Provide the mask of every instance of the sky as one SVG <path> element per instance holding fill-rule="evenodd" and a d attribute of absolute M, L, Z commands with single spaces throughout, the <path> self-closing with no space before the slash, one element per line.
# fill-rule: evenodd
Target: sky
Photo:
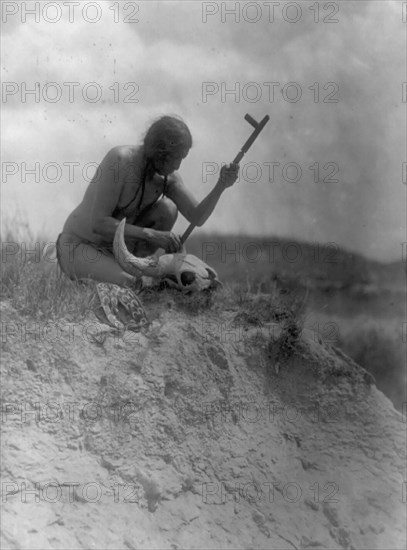
<path fill-rule="evenodd" d="M 406 237 L 406 184 L 402 180 L 402 167 L 406 160 L 406 101 L 402 95 L 402 83 L 406 81 L 406 27 L 403 3 L 367 0 L 330 2 L 136 2 L 2 2 L 2 183 L 2 229 L 10 224 L 27 225 L 33 234 L 55 240 L 70 212 L 78 205 L 99 162 L 114 145 L 140 144 L 149 125 L 162 114 L 177 114 L 185 120 L 193 136 L 193 147 L 178 172 L 199 201 L 215 186 L 221 164 L 231 162 L 253 129 L 243 118 L 247 112 L 258 121 L 269 114 L 270 121 L 241 162 L 240 180 L 223 194 L 212 216 L 198 231 L 285 237 L 323 243 L 332 242 L 381 261 L 399 260 Z M 180 216 L 174 229 L 181 234 L 189 224 Z"/>

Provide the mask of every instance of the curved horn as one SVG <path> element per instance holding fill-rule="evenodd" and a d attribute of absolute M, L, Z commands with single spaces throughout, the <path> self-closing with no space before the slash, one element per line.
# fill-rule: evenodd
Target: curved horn
<path fill-rule="evenodd" d="M 124 230 L 126 222 L 126 218 L 124 218 L 119 224 L 116 230 L 113 243 L 113 250 L 114 256 L 117 262 L 123 270 L 132 275 L 140 277 L 140 275 L 144 274 L 148 276 L 156 277 L 159 275 L 157 261 L 150 258 L 138 258 L 130 253 L 125 243 L 124 236 Z"/>

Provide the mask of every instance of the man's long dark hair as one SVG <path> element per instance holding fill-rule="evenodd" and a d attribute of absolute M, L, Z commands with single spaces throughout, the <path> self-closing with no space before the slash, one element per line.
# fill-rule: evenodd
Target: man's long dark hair
<path fill-rule="evenodd" d="M 192 146 L 192 136 L 186 124 L 178 117 L 166 115 L 158 119 L 151 125 L 146 134 L 143 142 L 144 148 L 144 164 L 141 181 L 141 195 L 138 204 L 138 215 L 143 214 L 140 210 L 143 201 L 145 190 L 146 179 L 154 174 L 154 160 L 165 160 L 166 156 L 172 153 L 179 154 L 184 156 Z M 121 211 L 126 210 L 131 203 L 135 200 L 139 193 L 139 187 L 134 196 L 129 202 Z M 168 177 L 164 175 L 164 194 L 166 189 L 168 181 Z"/>
<path fill-rule="evenodd" d="M 157 159 L 163 159 L 166 155 L 174 153 L 183 155 L 186 154 L 192 145 L 192 136 L 186 124 L 181 118 L 167 115 L 161 117 L 152 124 L 145 135 L 144 142 L 144 155 L 147 160 Z"/>

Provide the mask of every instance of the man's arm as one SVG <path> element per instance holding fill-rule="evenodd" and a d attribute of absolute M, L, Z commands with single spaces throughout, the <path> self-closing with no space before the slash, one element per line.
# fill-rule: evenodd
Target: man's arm
<path fill-rule="evenodd" d="M 93 189 L 94 198 L 91 210 L 92 229 L 96 234 L 100 235 L 107 241 L 113 241 L 116 230 L 120 222 L 111 216 L 118 202 L 129 169 L 134 169 L 134 161 L 131 149 L 124 147 L 116 147 L 109 151 L 102 161 L 96 174 L 97 180 Z M 126 224 L 124 234 L 125 238 L 132 241 L 143 240 L 163 248 L 168 252 L 176 251 L 180 246 L 179 238 L 168 231 L 162 231 L 141 227 L 131 224 Z"/>
<path fill-rule="evenodd" d="M 191 223 L 198 226 L 202 226 L 212 213 L 221 195 L 225 189 L 233 185 L 237 178 L 239 168 L 237 164 L 233 164 L 222 167 L 221 173 L 218 181 L 210 193 L 199 203 L 192 194 L 185 186 L 181 178 L 177 172 L 172 175 L 172 181 L 168 191 L 167 195 L 177 206 L 182 215 Z"/>
<path fill-rule="evenodd" d="M 94 189 L 94 195 L 93 206 L 91 211 L 92 227 L 93 231 L 104 238 L 108 241 L 113 240 L 114 235 L 120 222 L 111 215 L 118 202 L 128 172 L 133 166 L 134 162 L 133 153 L 129 148 L 120 146 L 110 150 L 100 164 L 99 169 L 96 173 L 95 178 L 98 178 L 97 184 Z M 150 240 L 157 232 L 147 228 L 140 227 L 130 224 L 125 224 L 125 237 L 132 240 Z"/>
<path fill-rule="evenodd" d="M 95 176 L 95 181 L 92 182 L 94 197 L 91 212 L 92 228 L 95 233 L 102 236 L 107 240 L 112 240 L 119 221 L 114 219 L 111 215 L 118 202 L 124 183 L 127 170 L 131 160 L 131 153 L 124 147 L 115 147 L 109 151 L 100 164 Z M 125 236 L 130 237 L 129 231 L 130 227 L 126 226 Z"/>

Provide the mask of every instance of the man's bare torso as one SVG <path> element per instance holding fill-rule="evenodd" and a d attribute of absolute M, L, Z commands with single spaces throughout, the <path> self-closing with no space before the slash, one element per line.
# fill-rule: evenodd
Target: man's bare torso
<path fill-rule="evenodd" d="M 121 213 L 114 215 L 118 220 L 126 216 L 129 223 L 133 223 L 140 212 L 158 199 L 164 190 L 164 178 L 158 174 L 148 175 L 145 182 L 144 194 L 142 188 L 142 182 L 145 165 L 142 146 L 122 146 L 114 149 L 124 162 L 115 162 L 104 168 L 104 173 L 99 169 L 90 183 L 81 202 L 68 218 L 64 226 L 63 231 L 76 237 L 80 240 L 86 240 L 98 245 L 107 244 L 102 236 L 94 232 L 92 228 L 95 217 L 95 204 L 100 193 L 106 193 L 111 194 L 111 211 L 107 215 L 111 216 L 115 211 Z M 103 188 L 100 183 L 102 177 L 109 180 L 107 189 Z"/>

